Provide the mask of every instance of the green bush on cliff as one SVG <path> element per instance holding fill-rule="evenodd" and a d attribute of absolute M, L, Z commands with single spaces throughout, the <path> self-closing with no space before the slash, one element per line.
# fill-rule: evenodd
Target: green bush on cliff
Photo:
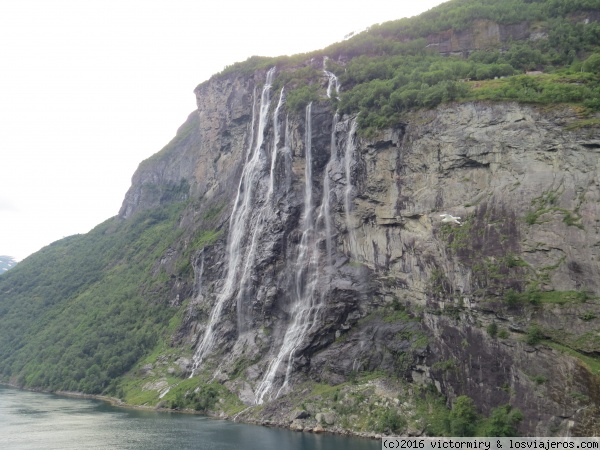
<path fill-rule="evenodd" d="M 526 343 L 530 345 L 536 345 L 544 339 L 544 334 L 540 327 L 536 324 L 531 324 L 528 329 L 525 340 Z"/>
<path fill-rule="evenodd" d="M 518 436 L 517 425 L 523 420 L 524 416 L 519 409 L 513 408 L 509 405 L 505 405 L 494 409 L 488 419 L 486 420 L 481 428 L 481 433 L 483 436 L 504 437 Z"/>
<path fill-rule="evenodd" d="M 454 401 L 451 409 L 447 409 L 441 396 L 429 392 L 420 402 L 418 410 L 425 420 L 425 431 L 432 436 L 454 436 L 458 437 L 479 436 L 491 436 L 495 437 L 518 436 L 518 425 L 523 419 L 523 415 L 520 410 L 509 405 L 503 405 L 493 409 L 488 417 L 483 416 L 477 413 L 474 401 L 469 397 L 465 395 L 458 396 Z"/>
<path fill-rule="evenodd" d="M 456 398 L 452 409 L 449 415 L 449 430 L 451 435 L 456 436 L 472 436 L 475 434 L 478 417 L 473 400 L 468 397 L 463 395 Z"/>
<path fill-rule="evenodd" d="M 582 67 L 582 71 L 594 73 L 600 73 L 600 53 L 594 53 L 585 60 Z"/>
<path fill-rule="evenodd" d="M 291 91 L 286 98 L 286 102 L 289 109 L 298 113 L 304 110 L 308 104 L 319 99 L 319 86 L 315 84 L 311 84 L 302 87 Z"/>

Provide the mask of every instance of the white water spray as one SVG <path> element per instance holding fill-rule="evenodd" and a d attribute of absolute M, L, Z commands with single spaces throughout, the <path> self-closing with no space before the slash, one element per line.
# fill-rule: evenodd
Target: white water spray
<path fill-rule="evenodd" d="M 327 97 L 330 98 L 334 89 L 336 94 L 339 93 L 340 85 L 337 76 L 331 72 L 325 70 L 325 74 L 328 76 L 329 80 L 327 90 Z"/>
<path fill-rule="evenodd" d="M 275 398 L 287 388 L 293 368 L 293 362 L 296 352 L 315 323 L 321 304 L 320 299 L 315 292 L 318 279 L 319 252 L 315 241 L 315 223 L 313 219 L 312 172 L 312 103 L 306 109 L 305 156 L 305 177 L 304 210 L 302 221 L 302 236 L 300 241 L 298 257 L 295 266 L 294 295 L 294 301 L 291 312 L 292 322 L 287 329 L 281 346 L 277 355 L 271 362 L 262 381 L 256 391 L 256 402 L 261 405 L 267 398 Z M 283 382 L 273 397 L 272 392 L 275 386 L 275 379 L 283 362 L 286 364 L 285 375 Z"/>
<path fill-rule="evenodd" d="M 322 221 L 324 223 L 327 255 L 327 268 L 331 267 L 332 263 L 332 221 L 330 209 L 330 193 L 331 189 L 330 184 L 330 173 L 334 163 L 334 159 L 336 155 L 336 146 L 335 137 L 336 129 L 339 118 L 337 112 L 333 115 L 330 145 L 330 158 L 324 172 L 323 185 L 323 197 L 319 214 L 318 222 Z M 326 64 L 329 57 L 325 57 L 323 61 L 323 69 L 329 80 L 327 88 L 327 97 L 330 98 L 334 89 L 336 95 L 339 93 L 340 85 L 336 75 L 326 70 Z"/>
<path fill-rule="evenodd" d="M 335 136 L 336 128 L 339 118 L 337 113 L 333 116 L 330 146 L 330 158 L 325 168 L 323 178 L 323 195 L 317 223 L 322 223 L 325 230 L 325 236 L 327 256 L 327 266 L 329 269 L 332 265 L 332 232 L 333 228 L 332 223 L 330 199 L 331 192 L 330 179 L 330 173 L 332 170 L 334 164 L 336 152 L 336 145 Z"/>
<path fill-rule="evenodd" d="M 252 150 L 254 137 L 255 113 L 256 109 L 253 105 L 252 131 L 249 150 L 243 170 L 229 223 L 228 254 L 228 264 L 226 278 L 221 292 L 211 312 L 204 335 L 194 354 L 191 377 L 193 377 L 207 353 L 212 347 L 214 343 L 214 335 L 216 326 L 221 316 L 224 305 L 233 295 L 237 286 L 243 289 L 244 281 L 239 279 L 239 268 L 244 256 L 244 244 L 247 237 L 253 204 L 254 193 L 257 186 L 264 159 L 262 147 L 264 139 L 264 132 L 267 120 L 267 116 L 270 105 L 270 94 L 275 68 L 268 70 L 265 84 L 262 91 L 258 119 L 258 127 L 256 137 L 256 143 Z M 241 296 L 238 295 L 238 311 Z"/>
<path fill-rule="evenodd" d="M 340 90 L 340 86 L 339 81 L 336 75 L 326 69 L 326 64 L 329 57 L 324 57 L 323 64 L 323 70 L 326 75 L 329 78 L 326 94 L 329 99 L 334 89 L 336 94 L 338 94 Z"/>
<path fill-rule="evenodd" d="M 348 236 L 349 246 L 349 255 L 351 258 L 357 256 L 357 246 L 353 221 L 351 214 L 352 210 L 352 203 L 353 190 L 351 169 L 354 162 L 354 154 L 356 150 L 355 145 L 355 139 L 357 123 L 356 119 L 353 119 L 348 132 L 344 158 L 345 160 L 345 171 L 346 185 L 344 199 L 345 218 Z"/>
<path fill-rule="evenodd" d="M 279 100 L 273 115 L 273 121 L 274 133 L 273 146 L 271 158 L 270 179 L 269 188 L 267 198 L 270 199 L 273 195 L 274 191 L 275 179 L 275 170 L 277 157 L 278 147 L 280 137 L 280 133 L 279 112 L 281 108 L 285 101 L 285 97 L 284 88 L 282 88 L 280 95 Z"/>

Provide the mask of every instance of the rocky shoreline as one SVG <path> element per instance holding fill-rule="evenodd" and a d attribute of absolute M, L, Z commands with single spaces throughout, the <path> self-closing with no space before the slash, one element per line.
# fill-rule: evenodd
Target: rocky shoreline
<path fill-rule="evenodd" d="M 299 426 L 297 422 L 293 422 L 287 425 L 281 421 L 265 420 L 238 420 L 236 415 L 230 416 L 222 412 L 216 413 L 211 411 L 201 412 L 190 409 L 176 409 L 129 404 L 115 397 L 101 395 L 87 394 L 79 392 L 69 391 L 48 391 L 40 389 L 27 389 L 11 383 L 0 383 L 2 385 L 16 389 L 49 394 L 53 394 L 65 397 L 96 400 L 102 401 L 116 407 L 122 408 L 169 413 L 186 414 L 203 416 L 219 420 L 227 420 L 237 423 L 241 423 L 272 428 L 285 428 L 292 431 L 312 433 L 326 433 L 343 436 L 372 439 L 380 439 L 385 435 L 376 433 L 356 432 L 339 428 L 327 429 L 318 423 L 315 427 L 303 426 Z"/>

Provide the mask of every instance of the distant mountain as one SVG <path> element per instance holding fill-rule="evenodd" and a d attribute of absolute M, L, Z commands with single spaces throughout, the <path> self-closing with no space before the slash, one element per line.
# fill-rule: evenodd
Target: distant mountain
<path fill-rule="evenodd" d="M 15 259 L 9 256 L 3 255 L 1 256 L 0 257 L 0 274 L 1 274 L 14 267 L 17 263 Z"/>

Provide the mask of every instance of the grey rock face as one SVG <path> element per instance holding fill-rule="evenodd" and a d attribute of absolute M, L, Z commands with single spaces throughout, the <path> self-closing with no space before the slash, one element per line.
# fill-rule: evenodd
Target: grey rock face
<path fill-rule="evenodd" d="M 481 413 L 508 402 L 524 411 L 523 433 L 542 435 L 554 431 L 588 434 L 599 430 L 593 420 L 600 405 L 597 378 L 578 361 L 549 346 L 522 342 L 532 322 L 554 341 L 596 355 L 600 352 L 596 319 L 579 319 L 600 315 L 596 301 L 559 304 L 522 301 L 528 291 L 543 299 L 549 291 L 584 293 L 590 299 L 600 293 L 600 190 L 599 141 L 596 131 L 568 128 L 577 118 L 568 108 L 549 112 L 518 104 L 465 103 L 415 113 L 403 123 L 368 139 L 356 135 L 352 117 L 335 117 L 326 99 L 312 105 L 306 114 L 297 115 L 278 105 L 279 92 L 270 92 L 268 104 L 264 97 L 265 71 L 251 77 L 229 76 L 203 84 L 197 89 L 198 111 L 188 120 L 178 140 L 140 166 L 120 212 L 123 218 L 160 203 L 168 191 L 191 198 L 180 222 L 185 229 L 210 225 L 220 238 L 193 249 L 194 288 L 183 322 L 173 341 L 195 350 L 204 345 L 201 357 L 184 366 L 196 376 L 219 380 L 250 405 L 284 397 L 307 379 L 337 385 L 355 374 L 377 370 L 419 384 L 433 384 L 450 399 L 463 394 L 473 397 Z M 504 340 L 491 336 L 485 330 L 493 321 L 505 334 Z M 441 223 L 441 213 L 461 217 L 461 226 Z M 257 157 L 250 184 L 243 185 L 253 154 Z M 282 421 L 304 419 L 291 405 Z M 249 202 L 241 224 L 237 223 L 243 198 Z M 326 425 L 335 422 L 333 416 L 320 415 Z"/>

